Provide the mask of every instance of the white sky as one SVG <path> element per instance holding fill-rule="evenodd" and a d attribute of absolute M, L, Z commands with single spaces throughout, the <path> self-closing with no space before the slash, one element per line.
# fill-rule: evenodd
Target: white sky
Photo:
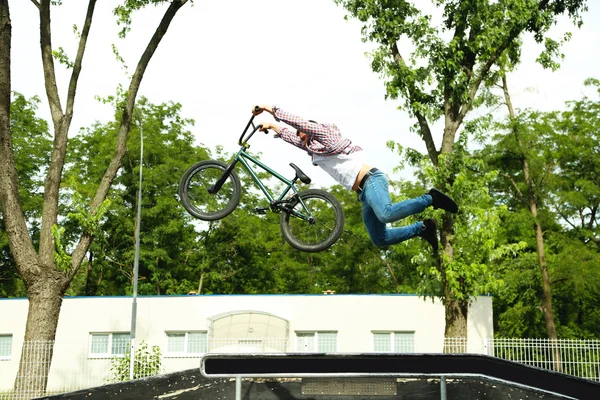
<path fill-rule="evenodd" d="M 345 10 L 329 0 L 251 0 L 205 1 L 197 0 L 179 11 L 148 67 L 139 93 L 154 103 L 173 101 L 183 104 L 183 117 L 195 119 L 197 125 L 192 128 L 198 142 L 213 148 L 219 143 L 229 151 L 237 150 L 237 140 L 250 116 L 251 106 L 256 103 L 276 104 L 303 117 L 337 124 L 343 133 L 365 149 L 365 161 L 389 173 L 398 163 L 398 157 L 385 147 L 386 141 L 393 140 L 424 152 L 424 145 L 419 137 L 408 130 L 413 123 L 405 113 L 396 109 L 398 102 L 384 100 L 385 91 L 383 83 L 371 69 L 365 53 L 370 47 L 361 42 L 360 25 L 356 20 L 344 21 Z M 132 73 L 165 8 L 150 8 L 134 15 L 133 29 L 124 41 L 117 38 L 117 27 L 112 12 L 118 0 L 98 1 L 80 79 L 71 134 L 97 120 L 105 123 L 112 118 L 113 109 L 97 102 L 93 97 L 113 95 L 119 82 L 127 87 L 129 80 L 112 54 L 111 44 L 116 44 Z M 572 40 L 562 49 L 566 57 L 560 70 L 553 72 L 543 70 L 535 61 L 540 49 L 530 38 L 525 42 L 521 68 L 508 78 L 515 106 L 548 110 L 561 109 L 565 101 L 582 98 L 583 80 L 589 77 L 599 78 L 600 2 L 590 1 L 581 31 L 562 20 L 556 28 L 556 32 L 573 31 Z M 50 119 L 44 87 L 39 41 L 39 21 L 37 9 L 30 0 L 11 0 L 9 4 L 12 22 L 12 89 L 29 97 L 37 95 L 41 98 L 40 116 Z M 312 164 L 304 152 L 270 136 L 262 134 L 253 137 L 251 151 L 262 152 L 262 160 L 286 176 L 293 176 L 288 162 L 294 162 L 313 178 L 314 186 L 326 186 L 335 183 L 330 177 Z M 63 47 L 72 60 L 76 56 L 76 47 L 72 27 L 82 28 L 87 2 L 82 0 L 63 0 L 63 6 L 52 8 L 53 48 Z M 57 65 L 61 99 L 64 103 L 70 73 Z M 434 124 L 433 128 L 437 147 L 441 139 L 442 124 Z M 258 117 L 256 121 L 272 119 Z"/>

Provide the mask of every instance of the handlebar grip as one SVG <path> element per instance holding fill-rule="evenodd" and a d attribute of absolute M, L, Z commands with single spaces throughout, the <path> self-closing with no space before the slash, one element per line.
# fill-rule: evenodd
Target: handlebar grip
<path fill-rule="evenodd" d="M 261 131 L 263 127 L 263 126 L 264 125 L 260 124 L 256 126 L 256 130 Z M 263 132 L 266 134 L 270 133 L 268 131 L 268 129 Z"/>
<path fill-rule="evenodd" d="M 260 107 L 259 106 L 255 106 L 254 110 L 257 111 L 261 110 L 260 109 Z"/>

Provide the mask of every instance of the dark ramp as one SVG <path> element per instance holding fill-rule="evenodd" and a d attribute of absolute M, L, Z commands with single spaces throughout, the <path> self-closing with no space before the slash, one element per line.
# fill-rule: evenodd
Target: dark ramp
<path fill-rule="evenodd" d="M 473 376 L 533 389 L 578 399 L 600 399 L 600 383 L 489 356 L 474 354 L 392 354 L 388 353 L 348 354 L 320 354 L 291 353 L 287 354 L 257 354 L 253 355 L 209 354 L 202 359 L 201 370 L 204 376 L 211 377 L 233 376 L 237 375 L 259 377 L 328 375 L 363 376 L 423 376 L 438 377 L 443 376 L 459 378 Z"/>
<path fill-rule="evenodd" d="M 202 370 L 194 369 L 116 384 L 112 384 L 58 395 L 44 397 L 44 399 L 95 400 L 105 399 L 192 400 L 232 400 L 236 398 L 236 380 L 230 376 L 213 376 L 220 374 L 257 372 L 293 375 L 300 371 L 307 376 L 303 378 L 280 378 L 261 377 L 241 380 L 240 399 L 245 400 L 350 400 L 354 399 L 373 400 L 441 400 L 443 375 L 446 399 L 475 400 L 534 399 L 539 400 L 600 399 L 600 383 L 593 382 L 489 357 L 468 355 L 429 354 L 425 355 L 369 354 L 298 354 L 256 355 L 207 355 L 202 361 Z M 309 390 L 309 382 L 336 382 L 349 386 L 366 376 L 376 383 L 383 381 L 389 383 L 391 378 L 394 394 L 366 395 L 335 394 L 319 395 Z M 558 387 L 559 391 L 550 391 L 533 387 L 527 387 L 519 382 L 527 381 L 531 385 L 532 379 L 543 387 Z M 515 383 L 504 381 L 498 375 L 515 379 Z M 317 379 L 311 378 L 323 373 L 329 376 Z M 332 371 L 338 371 L 338 377 L 331 377 Z M 563 394 L 565 386 L 570 394 Z M 573 394 L 574 389 L 582 392 Z"/>
<path fill-rule="evenodd" d="M 70 400 L 97 400 L 112 399 L 126 400 L 135 399 L 158 400 L 235 400 L 235 379 L 202 377 L 198 369 L 194 369 L 155 377 L 108 385 L 57 395 L 44 397 L 39 399 Z M 352 400 L 356 399 L 369 400 L 441 400 L 440 379 L 422 379 L 402 379 L 397 382 L 395 395 L 372 396 L 364 395 L 320 395 L 304 394 L 302 379 L 276 379 L 243 380 L 241 387 L 241 400 Z M 447 381 L 447 399 L 458 400 L 504 400 L 508 399 L 535 400 L 563 400 L 567 397 L 558 396 L 477 379 L 452 379 Z"/>
<path fill-rule="evenodd" d="M 223 391 L 223 386 L 232 385 L 231 380 L 222 378 L 210 379 L 203 377 L 197 368 L 168 374 L 164 374 L 146 378 L 106 385 L 60 394 L 43 397 L 38 399 L 48 399 L 79 400 L 88 399 L 92 400 L 109 399 L 120 399 L 124 400 L 135 399 L 159 399 L 163 400 L 188 399 L 219 399 L 215 394 Z"/>

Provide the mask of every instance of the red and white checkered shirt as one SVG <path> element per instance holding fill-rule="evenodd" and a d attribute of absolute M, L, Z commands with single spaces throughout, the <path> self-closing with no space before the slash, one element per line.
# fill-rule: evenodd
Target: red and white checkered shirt
<path fill-rule="evenodd" d="M 328 156 L 340 154 L 349 154 L 363 150 L 359 146 L 353 145 L 351 141 L 342 137 L 338 127 L 334 124 L 325 124 L 310 122 L 274 106 L 273 111 L 276 120 L 283 122 L 308 135 L 310 139 L 305 147 L 296 131 L 283 126 L 279 133 L 275 137 L 280 137 L 285 141 L 294 145 L 304 150 L 311 155 L 315 155 Z"/>

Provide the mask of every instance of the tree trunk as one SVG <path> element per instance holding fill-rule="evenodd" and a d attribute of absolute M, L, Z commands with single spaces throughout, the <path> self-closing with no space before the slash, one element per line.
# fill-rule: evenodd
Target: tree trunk
<path fill-rule="evenodd" d="M 32 281 L 27 282 L 28 288 L 29 307 L 27 319 L 27 329 L 25 335 L 17 377 L 14 388 L 14 399 L 29 399 L 44 395 L 49 373 L 50 365 L 52 359 L 55 336 L 61 305 L 68 283 L 63 275 L 55 271 L 45 268 L 40 268 L 44 275 Z"/>
<path fill-rule="evenodd" d="M 530 205 L 530 211 L 534 219 L 536 242 L 536 246 L 538 257 L 538 262 L 540 269 L 542 280 L 542 293 L 541 310 L 543 315 L 548 336 L 552 348 L 553 360 L 553 366 L 556 371 L 562 371 L 562 366 L 560 350 L 557 345 L 557 336 L 552 304 L 551 288 L 552 284 L 549 275 L 546 261 L 543 234 L 542 228 L 538 220 L 537 205 L 533 196 L 529 196 Z M 524 172 L 526 177 L 527 185 L 529 191 L 533 190 L 531 186 L 531 181 L 529 175 L 529 168 L 525 159 L 523 165 Z"/>
<path fill-rule="evenodd" d="M 466 351 L 467 329 L 467 322 L 469 302 L 455 299 L 455 294 L 447 281 L 443 279 L 443 286 L 445 301 L 445 339 L 444 352 L 461 353 Z M 440 244 L 445 256 L 443 259 L 438 259 L 440 264 L 439 268 L 444 276 L 445 263 L 444 259 L 450 262 L 453 260 L 453 248 L 452 239 L 454 235 L 454 217 L 448 214 L 444 216 L 443 222 L 440 228 Z M 464 287 L 464 282 L 459 278 L 460 287 Z"/>
<path fill-rule="evenodd" d="M 448 283 L 444 279 L 445 315 L 445 336 L 444 353 L 465 353 L 468 335 L 467 328 L 469 301 L 465 301 L 457 300 Z M 454 217 L 450 214 L 445 214 L 441 228 L 440 246 L 448 260 L 453 260 L 453 247 L 450 239 L 454 236 Z M 459 280 L 461 286 L 465 283 Z M 441 269 L 445 267 L 442 264 Z"/>
<path fill-rule="evenodd" d="M 445 330 L 444 353 L 466 353 L 467 349 L 467 320 L 469 304 L 465 301 L 461 301 L 449 296 L 452 296 L 451 291 L 446 284 L 445 292 L 446 296 L 445 301 Z"/>
<path fill-rule="evenodd" d="M 551 293 L 551 281 L 549 276 L 545 253 L 544 241 L 542 228 L 537 218 L 538 218 L 537 205 L 533 196 L 529 196 L 529 205 L 531 214 L 535 221 L 534 225 L 536 241 L 536 248 L 538 256 L 538 262 L 540 269 L 542 280 L 542 297 L 541 308 L 544 318 L 548 336 L 549 339 L 556 340 L 557 336 L 553 312 Z M 528 189 L 532 191 L 528 165 L 526 161 L 523 162 L 524 176 L 525 174 Z"/>

